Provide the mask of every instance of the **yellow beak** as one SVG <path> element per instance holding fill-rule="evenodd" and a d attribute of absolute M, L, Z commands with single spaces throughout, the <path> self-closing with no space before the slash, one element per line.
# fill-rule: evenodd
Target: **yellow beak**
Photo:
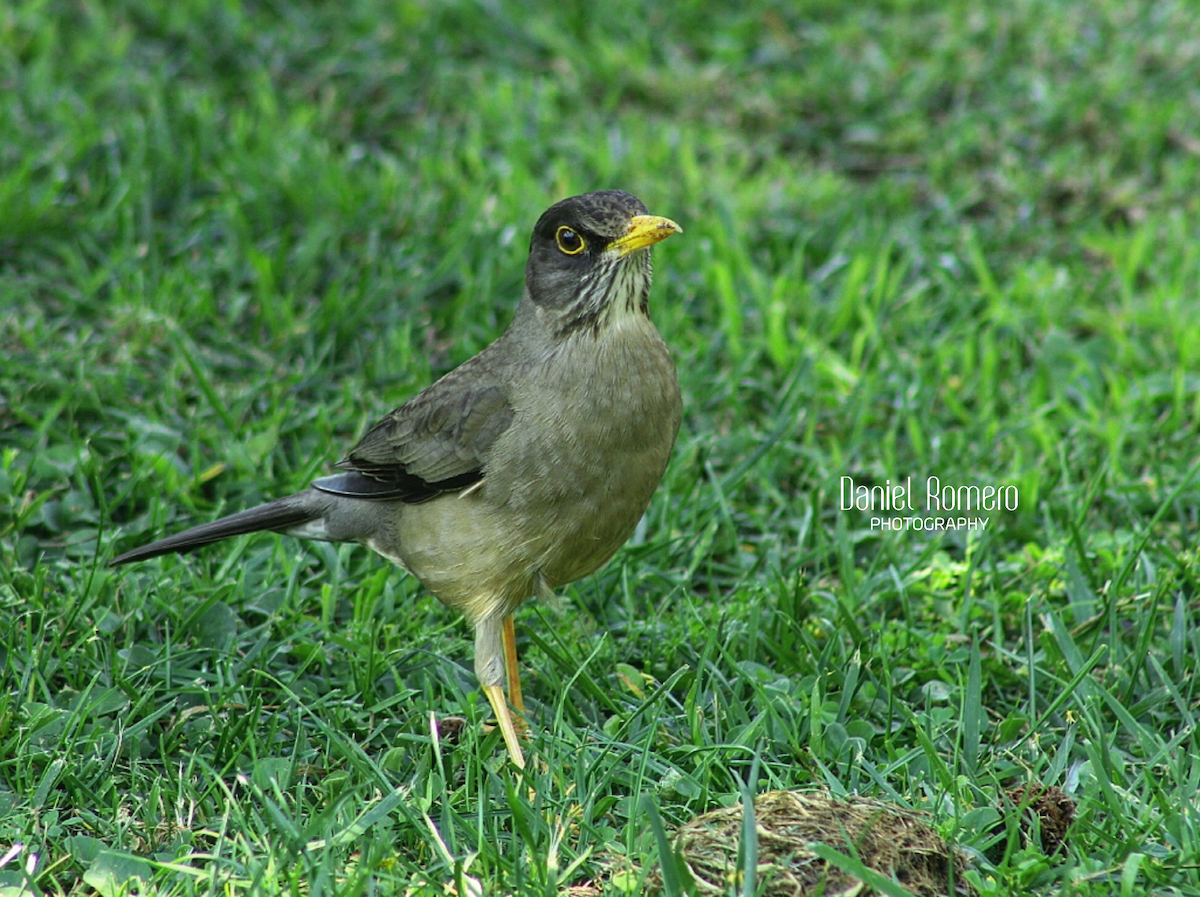
<path fill-rule="evenodd" d="M 614 240 L 606 246 L 606 251 L 616 251 L 619 257 L 624 257 L 635 251 L 648 247 L 676 233 L 682 233 L 682 228 L 672 220 L 660 216 L 641 215 L 631 218 L 630 228 L 627 234 Z"/>

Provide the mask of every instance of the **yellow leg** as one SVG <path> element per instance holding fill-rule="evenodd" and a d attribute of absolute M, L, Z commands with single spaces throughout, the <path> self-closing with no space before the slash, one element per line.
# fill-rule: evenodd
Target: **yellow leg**
<path fill-rule="evenodd" d="M 503 635 L 504 657 L 509 699 L 513 708 L 521 715 L 525 715 L 525 709 L 520 681 L 520 674 L 515 637 L 515 626 L 511 615 L 504 618 L 503 629 Z"/>
<path fill-rule="evenodd" d="M 525 769 L 525 761 L 511 714 L 508 707 L 503 688 L 498 685 L 482 686 L 485 693 L 493 709 L 505 743 L 513 763 L 521 769 Z"/>

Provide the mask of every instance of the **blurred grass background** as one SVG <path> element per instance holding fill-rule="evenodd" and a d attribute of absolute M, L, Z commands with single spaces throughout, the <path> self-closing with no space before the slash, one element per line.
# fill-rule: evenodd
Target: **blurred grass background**
<path fill-rule="evenodd" d="M 670 825 L 759 789 L 818 785 L 921 807 L 972 857 L 980 894 L 1199 894 L 1196 552 L 1200 246 L 1200 19 L 1188 2 L 1025 0 L 987 7 L 965 2 L 509 2 L 14 0 L 0 9 L 0 852 L 3 893 L 437 893 L 476 877 L 488 893 L 562 893 L 569 885 L 632 894 L 658 858 L 648 798 Z M 378 417 L 497 337 L 519 298 L 529 227 L 561 196 L 610 186 L 632 191 L 687 232 L 658 249 L 652 312 L 679 362 L 686 416 L 672 466 L 635 540 L 601 573 L 519 614 L 536 762 L 522 785 L 484 734 L 465 627 L 415 584 L 363 550 L 263 537 L 115 572 L 104 566 L 115 550 L 304 486 Z M 1017 486 L 1021 504 L 973 533 L 886 532 L 838 504 L 842 475 L 870 485 L 903 478 Z M 1024 842 L 1001 792 L 1022 781 L 1060 785 L 1078 801 L 1078 819 L 1061 857 Z M 460 743 L 434 745 L 429 715 L 467 717 Z"/>

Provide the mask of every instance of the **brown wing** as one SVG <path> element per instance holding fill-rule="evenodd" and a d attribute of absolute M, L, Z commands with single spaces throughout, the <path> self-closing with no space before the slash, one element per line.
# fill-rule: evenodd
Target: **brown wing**
<path fill-rule="evenodd" d="M 400 499 L 413 503 L 426 500 L 444 492 L 465 488 L 483 478 L 486 459 L 495 440 L 512 424 L 513 414 L 506 385 L 486 376 L 480 365 L 469 362 L 449 374 L 377 423 L 336 467 L 346 473 L 316 481 L 313 485 L 323 491 L 372 499 Z"/>

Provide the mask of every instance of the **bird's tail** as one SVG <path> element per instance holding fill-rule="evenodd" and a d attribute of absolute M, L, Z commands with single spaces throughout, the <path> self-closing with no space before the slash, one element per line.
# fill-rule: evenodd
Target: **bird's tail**
<path fill-rule="evenodd" d="M 312 499 L 311 493 L 302 492 L 198 526 L 121 554 L 109 563 L 113 566 L 140 561 L 170 553 L 183 553 L 199 547 L 236 536 L 261 531 L 286 531 L 315 520 L 321 516 L 321 510 Z"/>

